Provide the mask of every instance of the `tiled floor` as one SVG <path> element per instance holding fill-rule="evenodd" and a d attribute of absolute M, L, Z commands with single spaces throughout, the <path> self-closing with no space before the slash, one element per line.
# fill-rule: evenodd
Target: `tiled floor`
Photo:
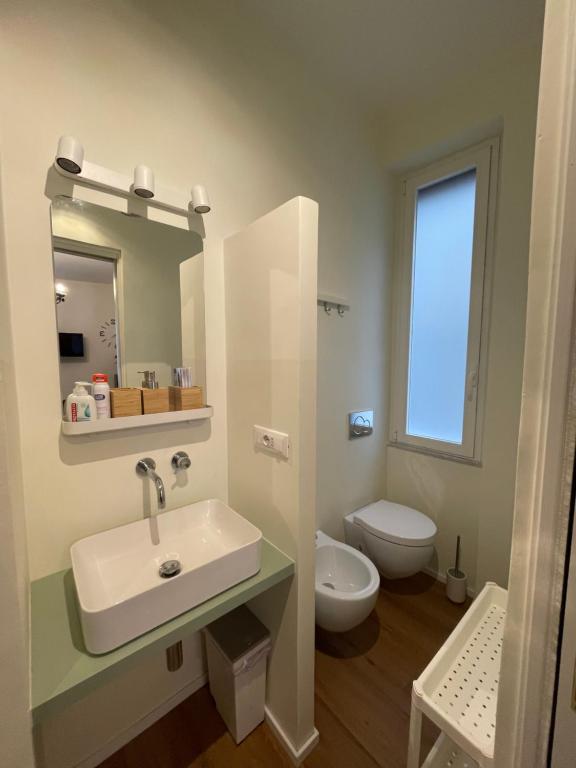
<path fill-rule="evenodd" d="M 339 635 L 318 632 L 316 660 L 316 725 L 320 733 L 320 743 L 305 762 L 305 768 L 405 768 L 409 720 L 411 684 L 448 635 L 466 608 L 452 605 L 445 599 L 443 586 L 422 573 L 412 578 L 395 582 L 383 582 L 376 609 L 364 624 L 348 633 Z M 291 763 L 276 742 L 266 725 L 262 725 L 237 747 L 216 711 L 207 688 L 203 688 L 103 763 L 100 768 L 290 768 Z M 430 747 L 437 735 L 430 724 L 424 730 L 423 746 Z"/>

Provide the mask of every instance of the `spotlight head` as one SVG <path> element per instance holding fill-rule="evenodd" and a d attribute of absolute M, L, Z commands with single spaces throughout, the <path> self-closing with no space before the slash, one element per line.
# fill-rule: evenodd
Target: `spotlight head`
<path fill-rule="evenodd" d="M 154 197 L 155 187 L 154 175 L 151 169 L 144 165 L 138 165 L 134 170 L 134 180 L 132 188 L 133 192 L 139 197 L 149 199 Z"/>
<path fill-rule="evenodd" d="M 192 189 L 192 206 L 194 211 L 198 214 L 203 214 L 208 213 L 211 209 L 210 201 L 206 189 L 203 185 L 195 185 Z"/>
<path fill-rule="evenodd" d="M 61 283 L 56 283 L 55 288 L 56 302 L 57 304 L 65 302 L 67 296 L 69 292 L 69 290 L 67 286 Z"/>
<path fill-rule="evenodd" d="M 70 136 L 63 136 L 59 139 L 56 157 L 56 162 L 59 167 L 68 172 L 74 174 L 79 174 L 82 170 L 84 155 L 84 151 L 83 147 L 78 140 Z"/>

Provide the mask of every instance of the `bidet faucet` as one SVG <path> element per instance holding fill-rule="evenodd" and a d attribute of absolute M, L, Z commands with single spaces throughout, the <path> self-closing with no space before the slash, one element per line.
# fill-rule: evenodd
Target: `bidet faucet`
<path fill-rule="evenodd" d="M 166 504 L 164 483 L 155 471 L 156 467 L 156 462 L 150 457 L 139 459 L 136 465 L 136 471 L 139 476 L 144 477 L 148 477 L 153 481 L 156 488 L 159 509 L 164 509 Z"/>

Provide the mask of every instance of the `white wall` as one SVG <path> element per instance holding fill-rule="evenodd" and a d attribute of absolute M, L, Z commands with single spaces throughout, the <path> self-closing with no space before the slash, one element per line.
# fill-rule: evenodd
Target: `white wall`
<path fill-rule="evenodd" d="M 57 137 L 65 129 L 82 137 L 90 159 L 127 172 L 143 154 L 162 180 L 187 190 L 191 178 L 205 180 L 214 200 L 214 211 L 206 218 L 207 236 L 213 242 L 296 194 L 306 194 L 320 202 L 320 289 L 347 294 L 348 277 L 370 272 L 366 265 L 383 262 L 384 234 L 382 177 L 357 125 L 334 102 L 323 103 L 322 96 L 302 84 L 300 110 L 292 109 L 290 87 L 279 94 L 275 87 L 244 79 L 242 69 L 213 72 L 214 62 L 201 59 L 202 46 L 183 48 L 175 31 L 152 22 L 144 12 L 123 16 L 124 3 L 110 6 L 103 17 L 92 4 L 79 5 L 62 1 L 52 6 L 31 2 L 7 4 L 13 15 L 5 13 L 3 52 L 13 72 L 32 73 L 24 95 L 17 77 L 6 78 L 5 93 L 14 102 L 5 115 L 6 186 L 11 191 L 7 209 L 10 288 L 16 296 L 27 294 L 46 327 L 34 338 L 23 323 L 14 323 L 22 375 L 38 364 L 45 373 L 48 407 L 43 421 L 27 419 L 22 428 L 25 441 L 47 431 L 53 444 L 58 431 L 54 392 L 55 336 L 51 316 L 49 237 L 46 199 L 43 192 Z M 73 470 L 55 453 L 52 477 L 27 483 L 32 575 L 39 576 L 67 565 L 67 545 L 77 536 L 127 520 L 141 512 L 138 482 L 120 502 L 110 481 L 108 497 L 76 514 L 74 490 L 96 480 L 104 469 L 114 478 L 130 478 L 138 444 L 128 437 L 65 451 L 75 456 Z M 330 361 L 340 360 L 340 371 L 330 378 L 331 392 L 318 396 L 326 414 L 335 412 L 324 401 L 335 396 L 341 407 L 365 402 L 362 366 L 368 364 L 379 374 L 384 342 L 378 333 L 385 287 L 383 266 L 375 279 L 365 276 L 350 314 L 336 325 L 329 339 Z M 381 465 L 378 443 L 366 440 L 361 457 L 349 452 L 345 460 L 320 465 L 320 485 L 330 486 L 339 469 L 349 470 L 351 485 L 360 487 L 363 497 L 377 493 L 382 479 L 370 474 L 371 493 L 366 488 L 365 461 Z M 223 382 L 217 358 L 223 349 L 223 337 L 218 334 L 220 269 L 217 255 L 206 264 L 209 333 L 217 334 L 209 345 L 212 383 Z M 212 426 L 212 440 L 195 451 L 201 458 L 197 477 L 213 477 L 223 413 L 221 407 Z M 70 505 L 56 505 L 55 490 L 64 479 L 71 492 Z M 324 418 L 328 426 L 336 424 L 345 450 L 345 412 Z M 86 40 L 107 40 L 114 58 L 99 50 L 90 57 Z M 372 317 L 373 341 L 357 347 L 365 317 Z M 21 175 L 15 147 L 28 154 L 28 173 Z M 154 81 L 141 79 L 140 59 L 146 59 Z M 69 93 L 66 102 L 53 109 L 52 93 Z M 86 452 L 103 460 L 98 468 L 82 460 Z M 55 537 L 51 513 L 58 514 L 62 534 Z M 332 435 L 322 431 L 319 454 Z M 169 128 L 172 140 L 169 144 L 157 140 Z M 364 201 L 350 216 L 350 201 L 354 199 Z M 115 130 L 111 136 L 108 116 L 115 115 Z M 259 112 L 264 94 L 267 98 L 267 113 Z M 21 303 L 14 310 L 19 320 L 25 312 Z M 225 474 L 219 472 L 220 490 L 224 492 Z M 189 141 L 191 123 L 199 140 Z M 114 458 L 120 440 L 123 459 Z M 44 546 L 48 528 L 51 532 L 51 546 Z M 173 440 L 173 429 L 159 441 Z M 155 110 L 148 110 L 150 97 L 155 98 Z M 34 280 L 29 280 L 29 265 L 34 265 Z M 152 60 L 147 40 L 154 40 Z M 83 110 L 74 109 L 76 100 L 83 103 Z M 73 7 L 72 20 L 64 11 Z M 236 98 L 242 84 L 242 99 Z"/>
<path fill-rule="evenodd" d="M 0 765 L 6 768 L 31 768 L 33 761 L 30 717 L 28 712 L 29 670 L 28 589 L 27 556 L 18 430 L 17 401 L 9 311 L 9 298 L 7 290 L 5 252 L 2 228 L 0 223 L 0 585 L 0 654 L 2 683 L 0 687 Z"/>
<path fill-rule="evenodd" d="M 230 503 L 261 529 L 266 537 L 296 561 L 295 578 L 253 602 L 256 610 L 273 635 L 273 648 L 269 664 L 267 706 L 297 752 L 314 735 L 314 518 L 316 490 L 316 325 L 318 204 L 304 198 L 295 198 L 224 242 L 225 264 L 228 395 L 228 451 Z M 253 425 L 260 425 L 289 434 L 290 448 L 288 459 L 277 457 L 253 447 Z"/>
<path fill-rule="evenodd" d="M 473 579 L 506 579 L 519 399 L 526 268 L 527 217 L 536 87 L 536 61 L 521 62 L 430 104 L 421 104 L 383 127 L 377 138 L 386 151 L 377 159 L 357 118 L 337 96 L 318 86 L 311 71 L 302 71 L 297 57 L 283 57 L 272 40 L 253 36 L 241 14 L 228 15 L 218 3 L 197 4 L 118 0 L 103 4 L 63 0 L 2 0 L 1 63 L 2 82 L 1 143 L 7 270 L 22 452 L 26 457 L 23 482 L 31 576 L 36 578 L 69 565 L 68 547 L 75 539 L 142 516 L 143 491 L 133 467 L 140 454 L 151 454 L 166 477 L 174 448 L 188 450 L 193 464 L 185 485 L 169 484 L 169 507 L 211 496 L 227 497 L 225 357 L 222 253 L 218 241 L 289 199 L 302 194 L 320 202 L 318 290 L 348 297 L 352 309 L 343 317 L 319 315 L 318 466 L 317 517 L 328 533 L 341 535 L 341 518 L 351 509 L 384 495 L 388 477 L 389 497 L 421 508 L 439 519 L 441 565 L 447 561 L 453 534 L 465 523 L 465 565 Z M 44 189 L 59 134 L 75 134 L 84 142 L 88 159 L 128 174 L 138 162 L 148 163 L 162 182 L 186 191 L 194 181 L 208 185 L 214 209 L 206 218 L 205 280 L 206 284 L 207 384 L 216 415 L 210 424 L 150 430 L 141 434 L 71 441 L 60 437 L 58 370 L 51 259 L 49 202 Z M 484 468 L 479 470 L 388 449 L 385 467 L 388 330 L 391 295 L 389 284 L 390 238 L 393 216 L 390 179 L 386 182 L 378 161 L 397 166 L 418 161 L 456 146 L 464 139 L 473 141 L 501 122 L 504 126 L 501 197 L 492 322 L 497 331 L 491 339 Z M 80 741 L 72 761 L 111 736 L 95 702 L 85 701 L 84 717 L 95 730 Z M 347 411 L 372 406 L 377 426 L 372 438 L 349 442 L 346 433 Z M 46 407 L 33 411 L 26 405 L 37 396 L 39 374 Z M 127 728 L 140 714 L 126 706 L 122 714 Z"/>
<path fill-rule="evenodd" d="M 388 494 L 392 500 L 416 507 L 435 519 L 439 528 L 437 544 L 438 561 L 433 564 L 443 572 L 452 562 L 457 534 L 462 534 L 463 566 L 469 577 L 470 585 L 479 589 L 488 579 L 507 585 L 510 554 L 518 429 L 521 397 L 524 330 L 527 285 L 531 187 L 538 81 L 539 50 L 534 50 L 531 56 L 510 62 L 509 67 L 479 76 L 477 82 L 468 82 L 431 103 L 419 105 L 409 112 L 397 116 L 385 133 L 386 164 L 394 171 L 420 166 L 438 157 L 501 131 L 502 135 L 493 276 L 492 282 L 486 401 L 481 468 L 391 447 L 387 449 L 386 471 Z"/>
<path fill-rule="evenodd" d="M 350 199 L 339 214 L 356 233 L 350 243 L 343 243 L 327 253 L 321 249 L 325 239 L 324 208 L 320 197 L 320 236 L 319 291 L 349 300 L 350 308 L 341 318 L 334 309 L 329 316 L 321 307 L 318 312 L 318 473 L 317 524 L 327 534 L 343 540 L 343 519 L 349 512 L 385 496 L 385 455 L 388 432 L 387 414 L 389 385 L 387 373 L 390 352 L 388 332 L 391 297 L 391 276 L 394 186 L 384 175 L 379 181 L 376 200 L 370 201 L 368 189 L 363 190 L 361 198 L 356 204 Z M 348 415 L 352 410 L 374 410 L 374 433 L 367 438 L 348 440 Z"/>
<path fill-rule="evenodd" d="M 309 72 L 300 72 L 298 59 L 276 55 L 274 41 L 251 37 L 240 13 L 232 21 L 212 4 L 163 4 L 118 0 L 104 5 L 69 0 L 4 2 L 2 6 L 2 160 L 8 284 L 13 300 L 11 312 L 23 453 L 26 457 L 24 487 L 31 577 L 36 578 L 69 565 L 68 548 L 73 540 L 142 516 L 143 488 L 133 469 L 137 458 L 148 453 L 157 460 L 160 474 L 170 479 L 169 462 L 174 449 L 188 450 L 193 463 L 186 484 L 167 483 L 169 507 L 212 496 L 227 497 L 223 276 L 219 240 L 295 195 L 307 195 L 320 203 L 320 290 L 350 295 L 352 312 L 320 331 L 326 364 L 321 377 L 318 504 L 321 517 L 335 511 L 337 519 L 348 507 L 337 499 L 347 473 L 346 498 L 364 500 L 382 494 L 382 467 L 385 333 L 381 329 L 386 272 L 383 178 L 356 118 L 340 101 L 314 86 Z M 71 441 L 60 437 L 58 373 L 51 259 L 49 202 L 44 192 L 58 137 L 65 132 L 76 135 L 84 142 L 88 159 L 128 174 L 139 161 L 149 164 L 163 183 L 186 191 L 194 181 L 207 184 L 214 209 L 205 219 L 207 234 L 205 257 L 207 357 L 207 388 L 216 413 L 210 424 L 150 430 L 139 434 Z M 345 432 L 346 411 L 359 405 L 376 407 L 382 430 L 358 448 L 348 444 Z M 110 736 L 96 705 L 86 701 L 85 717 L 103 742 Z M 38 393 L 38 374 L 45 405 L 39 412 L 26 406 Z M 126 727 L 138 716 L 127 707 L 122 713 Z M 360 373 L 367 364 L 376 373 L 369 383 Z M 370 322 L 369 335 L 361 335 L 366 319 Z M 351 286 L 359 274 L 362 284 Z"/>

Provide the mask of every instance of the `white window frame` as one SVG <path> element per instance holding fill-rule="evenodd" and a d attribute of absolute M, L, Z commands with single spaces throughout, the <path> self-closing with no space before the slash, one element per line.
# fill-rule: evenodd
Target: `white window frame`
<path fill-rule="evenodd" d="M 395 336 L 393 354 L 390 419 L 390 445 L 471 463 L 481 463 L 483 413 L 486 383 L 489 301 L 496 203 L 499 139 L 492 138 L 404 177 L 401 181 L 401 201 L 398 225 L 399 232 L 395 273 Z M 473 169 L 476 169 L 476 190 L 467 356 L 463 433 L 463 442 L 459 444 L 407 434 L 408 375 L 413 268 L 413 251 L 417 191 Z"/>

